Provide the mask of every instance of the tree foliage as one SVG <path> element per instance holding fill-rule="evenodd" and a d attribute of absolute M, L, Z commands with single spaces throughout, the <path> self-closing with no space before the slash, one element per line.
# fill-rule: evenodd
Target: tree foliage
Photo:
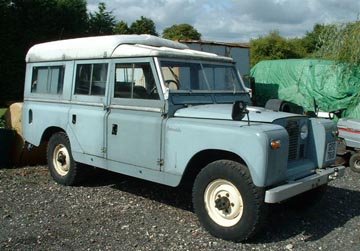
<path fill-rule="evenodd" d="M 133 22 L 130 26 L 129 28 L 128 24 L 124 21 L 121 21 L 116 24 L 114 31 L 115 34 L 148 34 L 158 36 L 158 32 L 157 34 L 156 29 L 155 23 L 151 19 L 141 16 L 141 18 Z"/>
<path fill-rule="evenodd" d="M 148 34 L 158 36 L 158 34 L 156 31 L 155 23 L 150 19 L 143 16 L 141 16 L 141 18 L 132 23 L 130 27 L 131 34 Z"/>
<path fill-rule="evenodd" d="M 116 20 L 114 14 L 113 16 L 112 11 L 108 11 L 107 12 L 105 3 L 101 2 L 98 5 L 98 11 L 93 13 L 89 13 L 89 22 L 88 33 L 91 35 L 109 35 L 114 34 L 114 29 L 116 24 Z"/>
<path fill-rule="evenodd" d="M 312 31 L 306 33 L 304 37 L 300 38 L 288 39 L 281 37 L 277 31 L 270 32 L 268 36 L 252 39 L 250 43 L 251 49 L 251 66 L 262 60 L 273 59 L 301 58 L 306 57 L 326 59 L 330 59 L 340 62 L 346 62 L 352 65 L 360 65 L 360 48 L 359 44 L 360 38 L 360 21 L 340 24 L 315 24 Z"/>
<path fill-rule="evenodd" d="M 253 39 L 250 41 L 251 55 L 251 65 L 253 66 L 258 62 L 262 60 L 283 59 L 295 58 L 299 58 L 303 57 L 303 50 L 296 44 L 300 41 L 286 39 L 280 36 L 279 31 L 271 31 L 267 37 L 261 37 L 257 39 Z"/>
<path fill-rule="evenodd" d="M 360 39 L 360 20 L 355 22 L 333 25 L 328 25 L 320 32 L 319 37 L 319 44 L 318 48 L 314 54 L 314 56 L 321 58 L 330 59 L 342 62 L 346 62 L 351 65 L 355 65 L 360 66 L 360 45 L 359 47 Z"/>
<path fill-rule="evenodd" d="M 87 9 L 85 0 L 34 0 L 30 1 L 20 0 L 0 0 L 0 44 L 1 48 L 0 53 L 0 105 L 10 100 L 18 100 L 22 98 L 25 69 L 25 64 L 24 60 L 26 53 L 31 46 L 37 43 L 67 38 L 84 36 L 87 28 Z"/>
<path fill-rule="evenodd" d="M 332 26 L 331 25 L 317 24 L 315 24 L 312 31 L 306 33 L 306 34 L 301 40 L 301 46 L 303 46 L 306 51 L 307 54 L 311 54 L 313 53 L 322 46 L 322 42 L 320 38 L 320 36 L 324 31 L 325 30 Z"/>
<path fill-rule="evenodd" d="M 177 25 L 173 25 L 170 27 L 164 29 L 163 34 L 163 38 L 174 40 L 200 40 L 201 38 L 201 34 L 192 26 L 188 24 L 181 24 Z"/>
<path fill-rule="evenodd" d="M 117 23 L 115 27 L 114 32 L 116 34 L 131 34 L 131 32 L 130 28 L 129 28 L 127 23 L 125 21 L 121 21 Z"/>

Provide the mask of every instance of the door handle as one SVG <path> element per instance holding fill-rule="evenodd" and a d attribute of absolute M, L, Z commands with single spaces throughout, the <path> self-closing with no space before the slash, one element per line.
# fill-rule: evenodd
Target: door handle
<path fill-rule="evenodd" d="M 118 127 L 118 125 L 117 124 L 113 124 L 112 127 L 112 135 L 117 135 Z"/>
<path fill-rule="evenodd" d="M 76 124 L 76 114 L 73 114 L 72 117 L 72 123 L 75 124 Z"/>

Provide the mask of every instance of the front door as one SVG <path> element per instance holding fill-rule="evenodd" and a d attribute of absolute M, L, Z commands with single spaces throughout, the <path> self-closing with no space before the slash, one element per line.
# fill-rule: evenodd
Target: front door
<path fill-rule="evenodd" d="M 161 158 L 161 130 L 163 119 L 162 112 L 164 105 L 164 101 L 161 101 L 159 91 L 158 93 L 159 81 L 156 77 L 156 73 L 153 61 L 150 59 L 137 59 L 131 62 L 119 60 L 114 63 L 112 72 L 113 76 L 112 95 L 110 103 L 107 125 L 107 158 L 110 160 L 130 165 L 152 169 L 160 169 L 159 161 Z"/>

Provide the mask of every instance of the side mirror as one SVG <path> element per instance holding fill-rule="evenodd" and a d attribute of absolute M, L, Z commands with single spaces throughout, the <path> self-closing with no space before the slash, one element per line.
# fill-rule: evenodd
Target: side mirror
<path fill-rule="evenodd" d="M 247 111 L 247 106 L 245 102 L 243 101 L 237 101 L 233 104 L 232 113 L 232 119 L 236 121 L 241 121 L 243 119 L 245 115 L 249 113 L 248 109 Z"/>
<path fill-rule="evenodd" d="M 249 82 L 252 94 L 251 97 L 253 105 L 257 106 L 255 105 L 257 105 L 256 96 L 257 92 L 256 94 L 256 85 L 255 78 L 253 77 L 249 77 Z"/>

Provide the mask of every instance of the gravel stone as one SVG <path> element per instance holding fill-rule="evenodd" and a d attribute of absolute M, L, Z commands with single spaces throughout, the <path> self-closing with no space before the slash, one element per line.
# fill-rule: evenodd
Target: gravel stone
<path fill-rule="evenodd" d="M 51 178 L 45 166 L 9 169 L 0 169 L 0 250 L 120 250 L 133 251 L 150 250 L 217 250 L 221 251 L 262 250 L 277 250 L 306 251 L 313 250 L 356 251 L 360 250 L 360 174 L 347 170 L 344 178 L 332 182 L 324 198 L 314 207 L 305 211 L 293 211 L 283 205 L 272 205 L 268 221 L 262 232 L 254 239 L 246 243 L 235 243 L 215 238 L 207 233 L 200 225 L 192 209 L 190 193 L 179 188 L 172 188 L 100 170 L 89 170 L 89 176 L 81 186 L 67 187 L 55 183 Z"/>

